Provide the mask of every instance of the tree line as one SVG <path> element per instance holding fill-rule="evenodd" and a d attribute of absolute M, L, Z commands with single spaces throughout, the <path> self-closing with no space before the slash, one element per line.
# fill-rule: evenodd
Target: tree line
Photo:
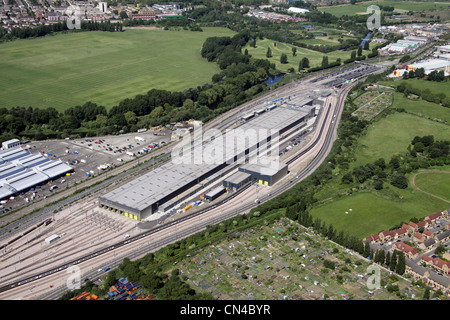
<path fill-rule="evenodd" d="M 35 27 L 13 27 L 9 33 L 8 33 L 6 29 L 0 26 L 0 40 L 6 41 L 16 39 L 22 39 L 40 37 L 59 32 L 66 32 L 70 31 L 65 22 L 61 22 L 48 25 L 41 24 Z M 115 23 L 112 23 L 108 21 L 102 22 L 82 22 L 79 29 L 73 29 L 72 32 L 87 31 L 100 31 L 119 32 L 123 31 L 123 24 L 119 22 Z"/>
<path fill-rule="evenodd" d="M 202 57 L 219 65 L 221 71 L 214 75 L 211 83 L 177 92 L 172 92 L 167 90 L 151 89 L 147 93 L 124 99 L 107 111 L 105 107 L 89 101 L 82 105 L 71 107 L 61 112 L 52 107 L 44 108 L 38 108 L 18 106 L 9 109 L 1 107 L 0 118 L 0 131 L 4 140 L 14 137 L 38 140 L 49 138 L 63 138 L 71 136 L 79 137 L 134 132 L 141 128 L 147 128 L 158 125 L 164 125 L 193 118 L 206 122 L 220 114 L 238 105 L 264 91 L 268 87 L 265 83 L 269 76 L 278 74 L 275 65 L 264 59 L 256 59 L 241 53 L 242 48 L 250 40 L 249 32 L 243 32 L 230 37 L 213 37 L 206 39 L 201 52 Z"/>

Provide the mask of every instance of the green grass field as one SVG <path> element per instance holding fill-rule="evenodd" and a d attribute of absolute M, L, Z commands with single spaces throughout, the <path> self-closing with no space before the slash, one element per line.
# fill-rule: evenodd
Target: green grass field
<path fill-rule="evenodd" d="M 328 56 L 329 63 L 336 61 L 337 57 L 343 60 L 350 58 L 351 52 L 335 51 L 328 53 L 323 53 L 305 48 L 297 47 L 296 56 L 294 57 L 292 53 L 292 48 L 295 46 L 288 44 L 266 39 L 262 40 L 257 40 L 255 48 L 248 46 L 246 48 L 252 57 L 260 59 L 267 59 L 276 65 L 278 70 L 285 71 L 292 67 L 297 73 L 299 63 L 303 57 L 308 57 L 311 67 L 319 66 L 321 64 L 323 56 Z M 283 53 L 287 55 L 288 60 L 287 64 L 280 64 L 280 58 Z M 272 52 L 272 56 L 270 59 L 265 56 L 269 47 Z M 363 50 L 363 54 L 367 54 L 369 51 Z M 276 42 L 276 46 L 273 44 Z"/>
<path fill-rule="evenodd" d="M 387 229 L 402 222 L 407 222 L 414 217 L 420 218 L 440 210 L 446 209 L 450 204 L 427 195 L 419 191 L 415 190 L 410 186 L 406 189 L 401 190 L 391 186 L 387 190 L 366 192 L 361 192 L 351 195 L 316 206 L 310 211 L 313 217 L 318 217 L 338 230 L 345 230 L 358 237 L 362 238 L 383 230 Z"/>
<path fill-rule="evenodd" d="M 380 85 L 393 86 L 397 86 L 400 84 L 409 84 L 413 87 L 422 90 L 429 89 L 432 93 L 437 94 L 442 93 L 448 95 L 449 85 L 448 81 L 438 82 L 434 81 L 430 81 L 423 79 L 409 79 L 407 80 L 382 81 L 379 82 Z"/>
<path fill-rule="evenodd" d="M 450 171 L 446 172 L 426 172 L 420 173 L 416 176 L 415 180 L 416 186 L 425 191 L 448 200 L 450 200 Z"/>
<path fill-rule="evenodd" d="M 436 120 L 450 125 L 450 109 L 439 105 L 434 103 L 428 102 L 424 100 L 412 100 L 404 96 L 403 94 L 395 92 L 394 95 L 394 101 L 392 107 L 395 108 L 403 108 L 407 111 L 417 115 L 423 117 Z"/>
<path fill-rule="evenodd" d="M 407 152 L 407 147 L 415 136 L 434 135 L 435 139 L 447 139 L 450 135 L 450 128 L 448 125 L 422 118 L 406 113 L 396 113 L 386 117 L 371 125 L 368 129 L 366 134 L 358 140 L 358 145 L 355 152 L 356 161 L 350 166 L 354 167 L 374 161 L 381 157 L 388 161 L 395 154 Z"/>
<path fill-rule="evenodd" d="M 330 13 L 338 17 L 345 15 L 367 14 L 366 9 L 371 5 L 386 6 L 390 6 L 395 8 L 394 13 L 401 14 L 409 11 L 418 12 L 433 10 L 437 10 L 438 13 L 441 10 L 446 10 L 450 9 L 450 2 L 417 1 L 402 1 L 395 0 L 391 1 L 366 1 L 358 3 L 354 5 L 349 4 L 324 7 L 318 8 L 324 12 Z"/>
<path fill-rule="evenodd" d="M 182 90 L 211 82 L 211 76 L 219 71 L 218 66 L 201 58 L 200 50 L 207 37 L 229 35 L 229 29 L 205 28 L 203 32 L 148 30 L 127 30 L 121 33 L 93 32 L 58 34 L 41 38 L 18 40 L 0 44 L 0 69 L 2 73 L 0 80 L 0 105 L 6 107 L 20 106 L 47 107 L 51 106 L 60 110 L 91 101 L 109 108 L 126 98 L 131 98 L 138 94 L 144 94 L 153 88 L 175 91 Z"/>
<path fill-rule="evenodd" d="M 354 192 L 350 195 L 342 196 L 348 192 L 351 187 L 340 183 L 340 176 L 346 172 L 341 172 L 335 179 L 326 184 L 315 196 L 320 204 L 314 206 L 310 213 L 339 230 L 346 230 L 359 237 L 364 237 L 391 227 L 403 221 L 408 221 L 413 217 L 420 218 L 432 213 L 449 207 L 449 203 L 433 197 L 413 188 L 410 184 L 406 189 L 398 189 L 385 182 L 383 190 L 377 191 L 371 188 Z M 441 123 L 407 113 L 394 113 L 371 124 L 365 135 L 358 139 L 358 143 L 354 155 L 356 160 L 350 163 L 350 171 L 355 167 L 374 161 L 383 156 L 388 163 L 393 154 L 407 153 L 407 147 L 415 136 L 434 135 L 435 139 L 447 139 L 450 135 L 450 125 Z M 416 181 L 417 186 L 428 192 L 447 199 L 450 195 L 450 173 L 446 175 L 442 174 L 418 175 Z M 418 112 L 427 113 L 423 108 L 429 107 L 419 101 L 408 101 Z M 449 171 L 450 167 L 446 167 L 436 169 Z"/>

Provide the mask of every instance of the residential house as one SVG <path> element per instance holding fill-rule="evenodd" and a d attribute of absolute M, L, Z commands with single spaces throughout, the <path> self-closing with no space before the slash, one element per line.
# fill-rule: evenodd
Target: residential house
<path fill-rule="evenodd" d="M 435 246 L 436 242 L 437 241 L 433 238 L 432 238 L 425 241 L 418 243 L 418 247 L 425 250 L 430 250 Z"/>
<path fill-rule="evenodd" d="M 438 219 L 442 216 L 443 216 L 443 213 L 439 211 L 440 212 L 436 212 L 426 217 L 425 217 L 424 221 L 426 221 L 430 223 L 431 225 L 435 225 Z"/>
<path fill-rule="evenodd" d="M 423 227 L 423 228 L 427 228 L 429 226 L 429 222 L 425 220 L 419 222 L 415 225 L 417 225 L 417 229 L 419 229 Z"/>
<path fill-rule="evenodd" d="M 433 270 L 430 270 L 423 266 L 419 265 L 408 259 L 406 261 L 406 266 L 405 273 L 411 275 L 414 280 L 421 280 L 427 285 L 431 287 L 442 291 L 448 296 L 450 296 L 450 277 L 440 275 Z"/>
<path fill-rule="evenodd" d="M 417 224 L 411 221 L 408 223 L 409 226 L 413 228 L 413 230 L 417 230 L 418 229 Z"/>
<path fill-rule="evenodd" d="M 426 229 L 422 232 L 424 233 L 422 233 L 426 240 L 433 238 L 434 238 L 434 235 L 430 230 Z"/>
<path fill-rule="evenodd" d="M 384 231 L 380 233 L 379 232 L 379 237 L 382 242 L 388 241 L 392 240 L 394 236 L 391 231 L 387 230 Z"/>
<path fill-rule="evenodd" d="M 395 240 L 396 240 L 400 237 L 407 236 L 408 232 L 408 230 L 403 228 L 398 229 L 393 231 L 392 232 L 394 239 Z"/>
<path fill-rule="evenodd" d="M 417 249 L 410 246 L 400 241 L 400 242 L 395 243 L 392 247 L 392 249 L 404 252 L 407 257 L 411 259 L 413 259 L 417 257 L 419 253 L 419 252 Z"/>
<path fill-rule="evenodd" d="M 444 231 L 437 235 L 436 238 L 438 242 L 444 242 L 450 239 L 450 230 L 445 230 L 447 231 Z"/>
<path fill-rule="evenodd" d="M 380 239 L 379 234 L 376 234 L 369 236 L 365 238 L 365 240 L 370 242 L 371 243 L 375 243 L 379 241 Z"/>
<path fill-rule="evenodd" d="M 422 255 L 421 260 L 421 262 L 425 263 L 427 266 L 432 267 L 441 272 L 445 274 L 449 274 L 450 268 L 450 262 L 445 261 L 438 257 L 434 258 L 430 257 L 426 255 Z"/>
<path fill-rule="evenodd" d="M 425 241 L 425 237 L 419 232 L 415 232 L 413 236 L 414 243 L 415 242 L 421 243 Z"/>

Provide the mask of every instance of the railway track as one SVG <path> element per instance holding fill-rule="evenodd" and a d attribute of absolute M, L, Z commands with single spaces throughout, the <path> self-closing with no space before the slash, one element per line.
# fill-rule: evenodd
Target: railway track
<path fill-rule="evenodd" d="M 59 266 L 46 271 L 11 283 L 0 287 L 0 292 L 4 292 L 47 276 L 94 258 L 111 251 L 125 246 L 130 243 L 157 233 L 167 228 L 194 218 L 225 204 L 236 197 L 249 188 L 252 184 L 248 184 L 236 192 L 225 199 L 212 206 L 165 224 L 109 246 L 98 250 L 92 253 L 70 261 Z M 339 117 L 330 125 L 327 131 L 325 140 L 319 151 L 313 158 L 307 168 L 297 174 L 298 175 L 273 191 L 270 196 L 261 197 L 260 201 L 263 202 L 270 200 L 270 198 L 278 196 L 306 177 L 319 166 L 327 155 L 327 151 L 330 146 Z M 314 141 L 308 147 L 286 161 L 287 165 L 297 160 L 316 147 L 325 131 L 331 108 L 328 108 L 324 119 L 319 129 L 319 133 Z M 215 219 L 209 220 L 206 225 L 210 224 L 214 224 L 232 217 L 240 213 L 245 212 L 257 206 L 257 203 L 248 203 L 243 205 L 237 210 L 226 212 L 220 216 L 219 220 Z M 341 113 L 345 98 L 349 91 L 356 83 L 355 82 L 342 90 L 336 103 L 336 109 Z M 157 241 L 153 246 L 160 245 Z M 41 225 L 40 222 L 34 229 Z M 89 190 L 91 194 L 93 190 Z M 192 234 L 192 230 L 188 233 Z M 31 230 L 26 233 L 33 231 Z"/>

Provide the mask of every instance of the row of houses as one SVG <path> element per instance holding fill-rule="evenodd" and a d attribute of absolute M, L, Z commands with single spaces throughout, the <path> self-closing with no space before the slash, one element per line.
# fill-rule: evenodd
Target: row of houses
<path fill-rule="evenodd" d="M 403 252 L 407 258 L 405 273 L 411 275 L 414 280 L 421 280 L 427 285 L 433 288 L 441 290 L 450 296 L 450 252 L 443 253 L 443 259 L 435 255 L 430 255 L 420 253 L 424 251 L 428 252 L 435 248 L 440 244 L 446 244 L 450 239 L 450 223 L 443 222 L 445 218 L 450 218 L 450 209 L 436 212 L 427 216 L 422 220 L 416 223 L 411 221 L 408 224 L 404 223 L 400 228 L 393 230 L 385 230 L 365 238 L 365 240 L 372 244 L 393 243 L 390 249 Z M 433 233 L 430 229 L 440 227 L 441 232 Z M 409 241 L 403 241 L 407 236 Z"/>
<path fill-rule="evenodd" d="M 430 248 L 432 244 L 445 241 L 450 237 L 450 224 L 448 224 L 443 227 L 446 231 L 436 235 L 427 229 L 436 226 L 440 218 L 448 217 L 450 209 L 436 212 L 427 216 L 421 221 L 417 223 L 410 221 L 408 224 L 404 223 L 401 228 L 394 230 L 386 230 L 372 235 L 365 238 L 365 241 L 369 241 L 371 243 L 380 243 L 398 240 L 401 237 L 412 235 L 414 240 L 421 248 L 426 249 Z M 433 242 L 427 240 L 435 240 Z"/>

